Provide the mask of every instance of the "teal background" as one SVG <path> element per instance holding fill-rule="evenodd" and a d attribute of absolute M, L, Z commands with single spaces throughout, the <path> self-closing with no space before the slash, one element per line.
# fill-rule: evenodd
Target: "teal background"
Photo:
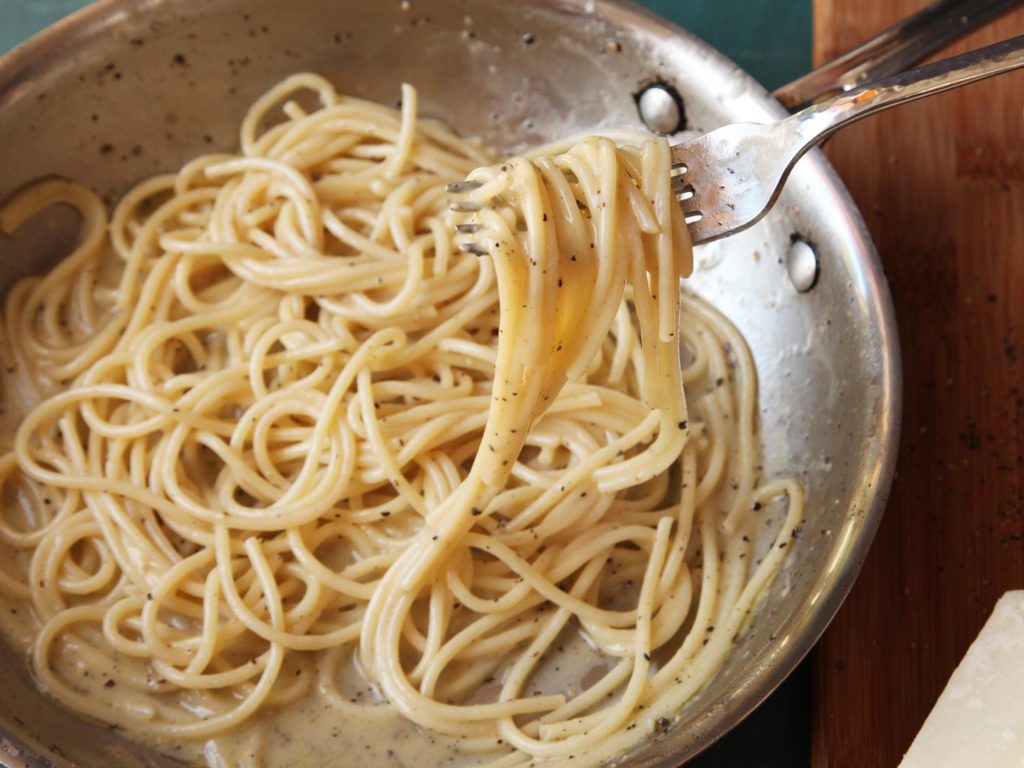
<path fill-rule="evenodd" d="M 678 23 L 723 52 L 771 90 L 793 80 L 809 71 L 811 63 L 812 18 L 811 0 L 641 0 L 641 4 Z"/>
<path fill-rule="evenodd" d="M 724 52 L 769 88 L 776 88 L 809 70 L 811 58 L 811 0 L 643 0 L 642 4 L 682 25 Z M 90 0 L 0 0 L 0 52 L 5 52 L 54 21 L 88 4 Z"/>
<path fill-rule="evenodd" d="M 770 89 L 786 83 L 809 70 L 811 61 L 811 0 L 644 0 L 642 4 L 685 27 L 726 54 Z M 687 764 L 687 768 L 805 768 L 810 765 L 810 739 L 811 689 L 809 665 L 805 662 L 764 704 L 731 733 L 694 761 Z M 0 0 L 0 54 L 5 52 L 54 21 L 88 4 L 90 0 Z M 340 2 L 365 2 L 369 0 L 336 0 Z"/>

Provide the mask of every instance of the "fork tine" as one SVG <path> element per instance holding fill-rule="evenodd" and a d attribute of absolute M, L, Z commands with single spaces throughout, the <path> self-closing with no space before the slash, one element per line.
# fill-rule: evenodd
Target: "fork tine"
<path fill-rule="evenodd" d="M 677 196 L 677 201 L 686 214 L 694 210 L 695 210 L 701 206 L 701 201 L 697 199 L 696 193 L 688 196 Z"/>
<path fill-rule="evenodd" d="M 688 167 L 684 165 L 675 165 L 672 166 L 670 178 L 673 188 L 685 183 L 687 177 Z"/>
<path fill-rule="evenodd" d="M 453 196 L 448 206 L 452 212 L 472 214 L 480 211 L 483 207 L 483 202 L 470 198 L 459 198 L 458 196 L 477 191 L 484 185 L 480 182 L 471 180 L 450 183 L 446 187 L 446 192 Z M 489 253 L 488 249 L 479 243 L 471 240 L 458 243 L 459 251 L 477 256 L 484 256 Z M 456 224 L 455 228 L 458 235 L 476 235 L 484 229 L 481 224 L 470 221 Z"/>
<path fill-rule="evenodd" d="M 489 252 L 485 246 L 475 242 L 467 242 L 459 245 L 460 251 L 477 256 L 486 256 Z"/>
<path fill-rule="evenodd" d="M 475 191 L 482 186 L 481 182 L 470 180 L 451 183 L 446 186 L 446 191 L 450 194 L 458 194 Z"/>
<path fill-rule="evenodd" d="M 671 190 L 673 194 L 678 196 L 685 193 L 689 193 L 689 197 L 695 194 L 695 187 L 684 178 L 672 178 L 671 186 Z"/>
<path fill-rule="evenodd" d="M 700 206 L 695 203 L 697 202 L 691 199 L 686 201 L 683 201 L 679 204 L 683 211 L 684 216 L 688 216 L 695 213 L 700 213 Z"/>

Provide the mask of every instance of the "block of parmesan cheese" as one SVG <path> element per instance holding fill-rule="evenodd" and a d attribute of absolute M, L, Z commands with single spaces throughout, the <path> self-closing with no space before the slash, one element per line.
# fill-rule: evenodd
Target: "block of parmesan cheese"
<path fill-rule="evenodd" d="M 991 616 L 955 671 L 903 760 L 900 768 L 1022 768 L 1024 764 L 1024 591 L 1007 592 L 997 603 Z"/>

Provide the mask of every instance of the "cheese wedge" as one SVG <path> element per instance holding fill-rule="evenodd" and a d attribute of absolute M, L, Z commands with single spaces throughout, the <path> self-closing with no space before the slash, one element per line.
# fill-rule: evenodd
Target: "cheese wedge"
<path fill-rule="evenodd" d="M 902 768 L 1024 768 L 1024 591 L 1007 592 L 997 603 L 991 616 L 957 668 L 901 763 Z"/>

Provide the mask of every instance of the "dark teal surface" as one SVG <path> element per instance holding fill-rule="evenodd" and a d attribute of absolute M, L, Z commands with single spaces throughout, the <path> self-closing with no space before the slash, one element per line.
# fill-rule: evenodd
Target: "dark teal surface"
<path fill-rule="evenodd" d="M 811 59 L 811 0 L 645 0 L 642 4 L 682 25 L 720 50 L 771 89 L 785 83 L 808 71 Z M 804 768 L 810 765 L 810 675 L 805 663 L 756 711 L 734 731 L 696 760 L 686 768 Z M 88 4 L 88 0 L 0 0 L 0 54 L 61 17 Z"/>
<path fill-rule="evenodd" d="M 0 0 L 0 53 L 5 52 L 58 19 L 89 4 L 89 0 Z"/>
<path fill-rule="evenodd" d="M 642 4 L 683 26 L 724 53 L 771 90 L 795 79 L 809 70 L 811 62 L 811 0 L 643 0 Z"/>

